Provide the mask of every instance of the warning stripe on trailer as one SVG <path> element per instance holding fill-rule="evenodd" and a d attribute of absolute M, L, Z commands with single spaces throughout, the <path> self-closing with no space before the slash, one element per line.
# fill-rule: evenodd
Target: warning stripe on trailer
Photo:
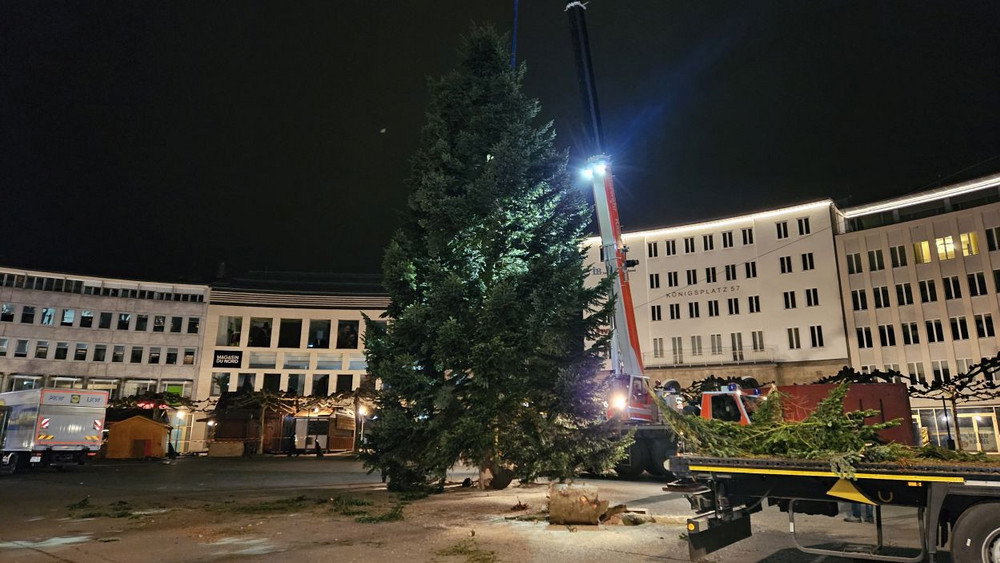
<path fill-rule="evenodd" d="M 96 419 L 94 420 L 94 424 L 93 426 L 94 430 L 101 431 L 103 427 L 103 421 L 99 420 L 100 419 Z"/>
<path fill-rule="evenodd" d="M 704 471 L 718 473 L 735 473 L 752 474 L 821 477 L 840 477 L 836 474 L 829 471 L 817 471 L 782 469 L 766 469 L 762 468 L 711 466 L 692 465 L 688 467 L 692 471 Z M 855 473 L 854 479 L 893 480 L 919 482 L 943 482 L 964 483 L 965 479 L 961 477 L 931 476 L 919 475 L 902 475 L 874 473 L 860 473 Z"/>
<path fill-rule="evenodd" d="M 51 422 L 51 418 L 42 418 L 40 422 L 39 426 L 41 429 L 45 429 L 49 428 Z"/>
<path fill-rule="evenodd" d="M 40 434 L 37 436 L 37 440 L 50 440 L 54 439 L 54 435 Z"/>

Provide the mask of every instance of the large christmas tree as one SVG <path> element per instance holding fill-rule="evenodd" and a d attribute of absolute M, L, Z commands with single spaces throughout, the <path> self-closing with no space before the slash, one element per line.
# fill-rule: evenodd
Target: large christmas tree
<path fill-rule="evenodd" d="M 384 282 L 391 298 L 387 325 L 369 322 L 366 344 L 370 374 L 382 380 L 378 418 L 372 423 L 366 463 L 387 473 L 392 488 L 400 489 L 442 478 L 447 469 L 461 460 L 493 473 L 492 487 L 501 488 L 514 476 L 526 481 L 541 476 L 569 478 L 581 467 L 609 468 L 622 452 L 622 444 L 602 415 L 604 397 L 597 373 L 608 342 L 603 328 L 609 321 L 608 283 L 587 289 L 581 244 L 590 215 L 584 196 L 569 183 L 566 151 L 555 149 L 552 123 L 536 123 L 541 106 L 522 92 L 524 67 L 511 68 L 507 39 L 489 27 L 474 26 L 462 42 L 458 69 L 430 83 L 431 97 L 420 146 L 412 160 L 408 214 L 384 255 Z"/>

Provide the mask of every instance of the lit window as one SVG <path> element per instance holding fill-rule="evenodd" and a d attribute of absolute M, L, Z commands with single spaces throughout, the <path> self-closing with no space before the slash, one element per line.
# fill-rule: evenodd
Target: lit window
<path fill-rule="evenodd" d="M 914 261 L 918 264 L 923 264 L 930 263 L 931 259 L 929 243 L 928 241 L 923 241 L 919 242 L 913 243 L 914 253 Z"/>
<path fill-rule="evenodd" d="M 938 238 L 935 241 L 939 260 L 943 260 L 954 259 L 955 255 L 955 251 L 953 237 L 949 236 Z"/>
<path fill-rule="evenodd" d="M 976 232 L 961 233 L 960 238 L 962 246 L 963 256 L 971 256 L 979 254 L 978 238 Z"/>

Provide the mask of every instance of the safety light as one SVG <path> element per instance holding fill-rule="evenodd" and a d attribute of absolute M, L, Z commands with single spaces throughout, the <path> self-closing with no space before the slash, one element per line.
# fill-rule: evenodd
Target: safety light
<path fill-rule="evenodd" d="M 625 410 L 627 403 L 625 396 L 619 394 L 612 397 L 612 407 L 617 410 Z"/>
<path fill-rule="evenodd" d="M 605 175 L 607 166 L 606 163 L 598 162 L 593 165 L 593 171 L 600 175 Z"/>
<path fill-rule="evenodd" d="M 584 179 L 589 181 L 593 179 L 594 174 L 593 170 L 589 167 L 582 169 L 581 174 Z"/>

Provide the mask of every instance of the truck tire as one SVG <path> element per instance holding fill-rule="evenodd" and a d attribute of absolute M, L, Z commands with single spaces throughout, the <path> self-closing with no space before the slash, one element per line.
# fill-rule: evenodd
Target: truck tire
<path fill-rule="evenodd" d="M 1000 502 L 987 502 L 974 505 L 964 511 L 958 519 L 953 529 L 951 554 L 954 563 L 1000 563 Z"/>
<path fill-rule="evenodd" d="M 665 439 L 653 440 L 650 449 L 649 462 L 647 465 L 647 471 L 651 474 L 658 477 L 671 477 L 671 473 L 664 467 L 664 463 L 674 450 L 670 441 Z"/>
<path fill-rule="evenodd" d="M 17 472 L 19 463 L 19 452 L 11 452 L 9 455 L 8 462 L 5 464 L 0 464 L 0 474 L 11 475 Z"/>
<path fill-rule="evenodd" d="M 648 465 L 649 461 L 649 448 L 645 441 L 636 440 L 630 447 L 628 452 L 628 456 L 616 465 L 615 470 L 620 479 L 634 479 L 640 476 Z"/>

